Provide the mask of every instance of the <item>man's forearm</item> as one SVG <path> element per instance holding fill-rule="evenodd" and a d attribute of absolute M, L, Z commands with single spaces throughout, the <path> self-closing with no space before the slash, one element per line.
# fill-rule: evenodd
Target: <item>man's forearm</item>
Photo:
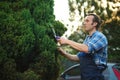
<path fill-rule="evenodd" d="M 76 56 L 78 55 L 73 55 L 68 53 L 61 48 L 59 48 L 59 50 L 63 56 L 69 59 L 69 60 L 76 61 L 78 62 L 79 60 L 80 59 Z"/>
<path fill-rule="evenodd" d="M 73 48 L 81 52 L 89 53 L 88 52 L 88 46 L 84 44 L 81 44 L 70 40 L 69 39 L 67 43 Z"/>

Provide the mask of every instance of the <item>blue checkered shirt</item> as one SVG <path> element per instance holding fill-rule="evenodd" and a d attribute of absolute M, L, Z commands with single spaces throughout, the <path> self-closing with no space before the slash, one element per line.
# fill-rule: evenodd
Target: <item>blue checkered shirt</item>
<path fill-rule="evenodd" d="M 88 47 L 88 53 L 80 52 L 76 55 L 79 57 L 80 56 L 85 56 L 87 54 L 93 55 L 94 57 L 94 59 L 95 63 L 99 65 L 100 64 L 106 64 L 107 62 L 107 57 L 108 57 L 107 53 L 107 49 L 108 43 L 106 38 L 105 35 L 98 31 L 94 32 L 91 36 L 87 36 L 83 43 L 84 45 L 85 43 Z"/>

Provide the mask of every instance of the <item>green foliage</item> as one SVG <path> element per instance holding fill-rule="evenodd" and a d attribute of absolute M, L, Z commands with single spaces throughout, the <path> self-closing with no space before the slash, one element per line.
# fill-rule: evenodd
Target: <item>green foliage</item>
<path fill-rule="evenodd" d="M 119 47 L 120 43 L 119 40 L 120 42 L 120 36 L 119 38 L 120 34 L 120 31 L 119 33 L 120 29 L 120 23 L 119 25 L 120 21 L 120 20 L 116 18 L 114 19 L 113 19 L 109 22 L 105 24 L 103 28 L 105 29 L 103 29 L 104 35 L 105 33 L 107 37 L 109 42 L 108 52 L 109 54 L 109 59 L 108 57 L 109 61 L 120 62 L 119 59 L 120 61 L 120 53 L 119 55 L 120 49 L 120 45 Z"/>
<path fill-rule="evenodd" d="M 58 36 L 62 36 L 62 33 L 65 33 L 63 32 L 67 30 L 67 29 L 61 26 L 64 26 L 61 22 L 57 21 L 55 21 L 54 24 L 53 23 L 55 30 L 56 28 L 56 33 Z"/>
<path fill-rule="evenodd" d="M 16 72 L 17 74 L 16 69 L 16 64 L 14 60 L 13 59 L 9 59 L 5 61 L 4 60 L 4 64 L 0 64 L 3 66 L 0 66 L 0 74 L 1 80 L 16 80 L 17 76 Z"/>
<path fill-rule="evenodd" d="M 52 80 L 57 80 L 55 79 L 59 76 L 55 74 L 58 74 L 59 72 L 58 73 L 59 68 L 58 63 L 56 63 L 54 54 L 53 54 L 49 51 L 45 50 L 47 51 L 42 52 L 36 59 L 35 61 L 36 63 L 31 65 L 31 67 L 33 70 L 34 71 L 38 74 L 40 74 L 43 80 L 49 80 L 47 79 Z"/>
<path fill-rule="evenodd" d="M 20 80 L 41 80 L 39 75 L 35 74 L 35 72 L 31 70 L 27 70 L 29 71 L 25 71 L 23 75 L 23 79 Z"/>
<path fill-rule="evenodd" d="M 63 24 L 58 21 L 55 21 L 55 17 L 53 14 L 53 0 L 4 0 L 0 1 L 0 79 L 3 80 L 50 80 L 56 80 L 59 74 L 59 72 L 58 53 L 56 47 L 57 47 L 56 42 L 53 35 L 52 31 L 49 24 L 52 24 L 55 29 L 57 33 L 57 34 L 61 36 L 66 29 L 65 29 Z"/>
<path fill-rule="evenodd" d="M 0 45 L 0 63 L 4 62 L 7 58 L 7 54 L 5 54 L 6 52 Z"/>

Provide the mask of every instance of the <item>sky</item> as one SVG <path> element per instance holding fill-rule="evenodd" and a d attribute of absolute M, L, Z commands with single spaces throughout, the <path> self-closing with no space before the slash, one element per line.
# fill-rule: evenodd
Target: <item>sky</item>
<path fill-rule="evenodd" d="M 70 22 L 69 19 L 69 9 L 68 0 L 54 0 L 54 14 L 56 18 L 56 20 L 58 20 L 64 24 L 67 29 L 68 30 L 64 33 L 63 37 L 68 37 L 77 29 L 79 21 L 78 23 L 79 20 L 77 19 L 80 17 L 76 16 L 76 20 L 74 22 Z M 73 29 L 73 24 L 75 26 Z M 69 26 L 68 27 L 68 25 L 69 25 Z"/>
<path fill-rule="evenodd" d="M 69 17 L 69 11 L 68 0 L 54 0 L 54 13 L 56 17 L 56 20 L 61 20 L 59 21 L 67 22 Z"/>

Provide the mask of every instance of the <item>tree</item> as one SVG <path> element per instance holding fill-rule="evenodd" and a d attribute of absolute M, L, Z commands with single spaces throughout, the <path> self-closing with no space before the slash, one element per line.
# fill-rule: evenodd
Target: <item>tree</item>
<path fill-rule="evenodd" d="M 35 79 L 48 80 L 56 80 L 59 74 L 59 70 L 58 53 L 56 47 L 57 47 L 56 42 L 53 35 L 51 30 L 49 26 L 52 25 L 55 29 L 57 33 L 57 34 L 61 36 L 66 29 L 65 29 L 63 24 L 58 21 L 55 21 L 55 17 L 53 14 L 53 0 L 6 0 L 1 0 L 0 3 L 0 50 L 0 74 L 1 80 L 14 80 L 18 79 L 23 80 L 28 80 L 34 76 L 37 78 Z M 12 75 L 11 73 L 12 71 Z"/>

